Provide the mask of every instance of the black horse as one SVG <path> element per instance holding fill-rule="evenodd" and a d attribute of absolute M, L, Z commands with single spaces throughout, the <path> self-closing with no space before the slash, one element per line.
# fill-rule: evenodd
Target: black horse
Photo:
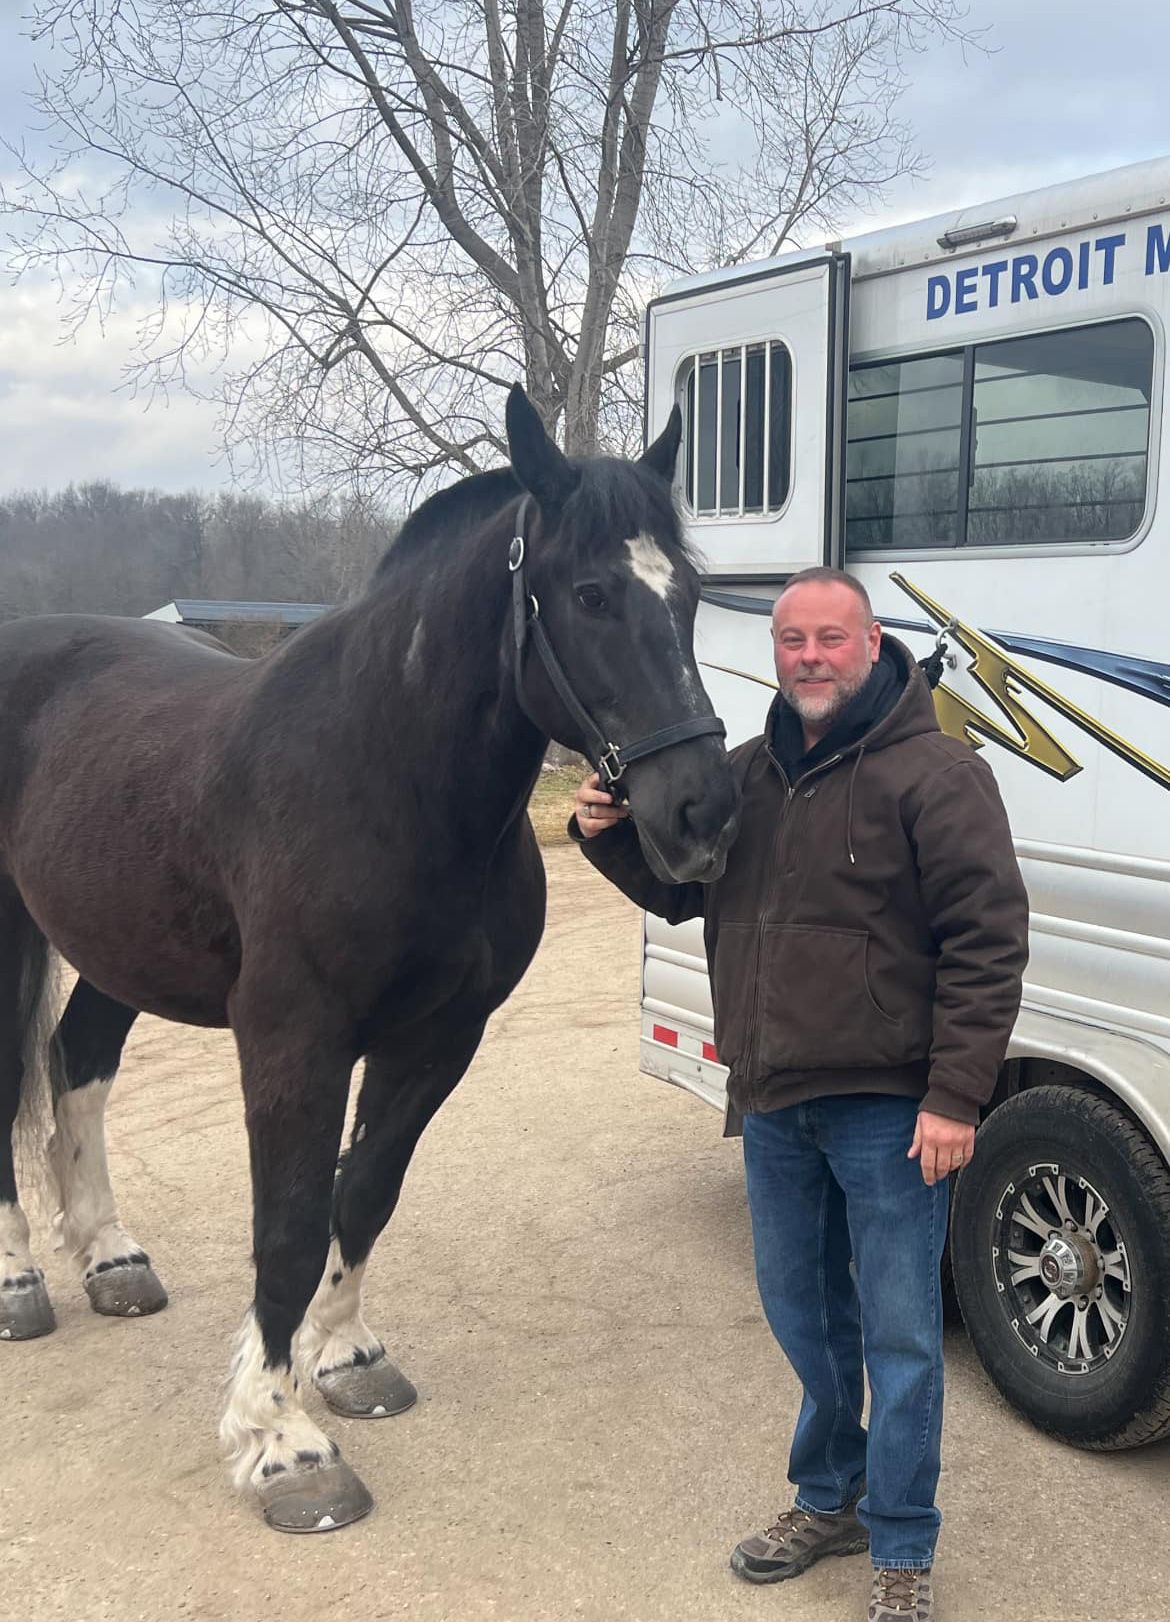
<path fill-rule="evenodd" d="M 537 949 L 544 922 L 544 872 L 525 808 L 550 736 L 590 755 L 628 801 L 648 859 L 665 879 L 702 880 L 719 876 L 736 827 L 736 792 L 691 647 L 698 583 L 670 494 L 680 432 L 678 413 L 639 461 L 564 458 L 517 387 L 506 411 L 512 468 L 469 478 L 427 501 L 405 524 L 361 600 L 328 614 L 262 660 L 241 660 L 204 635 L 142 621 L 59 615 L 10 623 L 0 633 L 0 1339 L 28 1339 L 55 1326 L 18 1197 L 9 1139 L 47 1057 L 55 1117 L 48 1155 L 65 1237 L 96 1311 L 127 1316 L 155 1311 L 167 1300 L 146 1255 L 119 1224 L 106 1168 L 102 1114 L 125 1039 L 138 1012 L 233 1030 L 238 1047 L 254 1188 L 255 1298 L 241 1332 L 223 1426 L 237 1484 L 257 1489 L 268 1522 L 284 1530 L 324 1530 L 365 1513 L 371 1497 L 303 1407 L 293 1356 L 337 1412 L 368 1417 L 402 1411 L 416 1394 L 360 1317 L 360 1278 L 426 1123 L 466 1070 L 491 1014 L 514 989 Z M 51 947 L 80 974 L 55 1033 L 43 1027 Z M 366 1058 L 351 1146 L 336 1169 L 351 1070 Z"/>

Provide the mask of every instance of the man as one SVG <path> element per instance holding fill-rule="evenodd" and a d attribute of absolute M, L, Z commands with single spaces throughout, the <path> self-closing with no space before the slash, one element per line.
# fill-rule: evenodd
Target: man
<path fill-rule="evenodd" d="M 940 733 L 928 685 L 907 649 L 880 630 L 863 587 L 839 570 L 813 569 L 794 576 L 775 603 L 772 626 L 779 692 L 762 735 L 732 752 L 743 791 L 742 828 L 723 877 L 712 886 L 662 884 L 644 863 L 626 813 L 590 778 L 578 790 L 573 831 L 589 860 L 638 904 L 675 922 L 702 914 L 713 993 L 717 1050 L 729 1069 L 728 1096 L 744 1120 L 744 1152 L 759 1289 L 768 1321 L 804 1387 L 788 1465 L 796 1499 L 765 1531 L 742 1540 L 730 1558 L 736 1574 L 756 1584 L 797 1576 L 822 1556 L 870 1550 L 874 1571 L 868 1622 L 924 1622 L 933 1617 L 931 1570 L 941 1516 L 936 1507 L 943 1397 L 941 1261 L 948 1214 L 947 1178 L 971 1159 L 981 1107 L 991 1098 L 1017 1011 L 1027 950 L 1027 902 L 994 774 L 969 746 Z M 863 1359 L 872 1394 L 868 1431 L 862 1425 Z"/>

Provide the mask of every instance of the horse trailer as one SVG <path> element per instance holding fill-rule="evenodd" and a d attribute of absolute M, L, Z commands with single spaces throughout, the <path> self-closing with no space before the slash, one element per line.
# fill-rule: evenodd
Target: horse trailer
<path fill-rule="evenodd" d="M 1078 1446 L 1118 1449 L 1170 1435 L 1170 503 L 1158 499 L 1170 473 L 1170 437 L 1162 438 L 1170 299 L 1170 157 L 675 284 L 647 309 L 646 416 L 652 430 L 678 402 L 685 421 L 677 491 L 705 570 L 695 647 L 731 745 L 760 732 L 774 686 L 769 617 L 780 584 L 803 566 L 843 565 L 867 587 L 878 619 L 922 656 L 941 653 L 936 705 L 942 728 L 986 752 L 1009 811 L 1032 914 L 1023 1004 L 974 1160 L 953 1189 L 951 1261 L 959 1304 L 980 1359 L 1007 1399 L 1042 1428 Z M 641 1068 L 725 1109 L 725 1132 L 735 1133 L 716 1047 L 700 920 L 676 928 L 645 918 Z"/>

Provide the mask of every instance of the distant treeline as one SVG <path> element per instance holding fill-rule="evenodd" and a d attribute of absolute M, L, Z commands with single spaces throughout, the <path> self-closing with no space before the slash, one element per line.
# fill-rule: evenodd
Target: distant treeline
<path fill-rule="evenodd" d="M 71 486 L 59 492 L 19 492 L 0 500 L 0 620 L 44 612 L 88 612 L 141 615 L 179 597 L 334 603 L 359 592 L 391 539 L 398 520 L 362 505 L 322 501 L 287 506 L 252 495 L 184 493 L 121 489 L 105 482 Z"/>

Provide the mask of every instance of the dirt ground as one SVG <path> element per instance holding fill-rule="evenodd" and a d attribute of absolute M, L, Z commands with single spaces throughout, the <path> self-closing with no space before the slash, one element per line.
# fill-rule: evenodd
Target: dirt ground
<path fill-rule="evenodd" d="M 722 1141 L 713 1111 L 637 1072 L 638 917 L 569 847 L 550 851 L 550 924 L 541 953 L 520 990 L 493 1023 L 471 1073 L 427 1133 L 368 1279 L 367 1317 L 420 1388 L 418 1407 L 397 1419 L 327 1422 L 378 1501 L 368 1520 L 338 1533 L 299 1539 L 275 1535 L 226 1485 L 215 1436 L 230 1340 L 250 1294 L 245 1142 L 230 1037 L 142 1020 L 134 1033 L 110 1113 L 111 1160 L 123 1216 L 172 1292 L 168 1311 L 144 1321 L 99 1320 L 41 1237 L 60 1328 L 42 1342 L 0 1346 L 5 1421 L 0 1476 L 0 1609 L 15 1622 L 146 1622 L 344 1615 L 437 1622 L 644 1622 L 766 1618 L 862 1620 L 869 1575 L 864 1557 L 833 1561 L 780 1588 L 749 1589 L 728 1572 L 728 1550 L 788 1499 L 784 1465 L 797 1391 L 763 1321 L 754 1290 L 738 1143 Z M 1170 1610 L 1170 1548 L 1165 1537 L 1170 1448 L 1110 1457 L 1076 1453 L 1038 1435 L 996 1398 L 959 1332 L 948 1343 L 948 1405 L 941 1500 L 946 1518 L 937 1574 L 938 1622 L 1164 1620 Z"/>

